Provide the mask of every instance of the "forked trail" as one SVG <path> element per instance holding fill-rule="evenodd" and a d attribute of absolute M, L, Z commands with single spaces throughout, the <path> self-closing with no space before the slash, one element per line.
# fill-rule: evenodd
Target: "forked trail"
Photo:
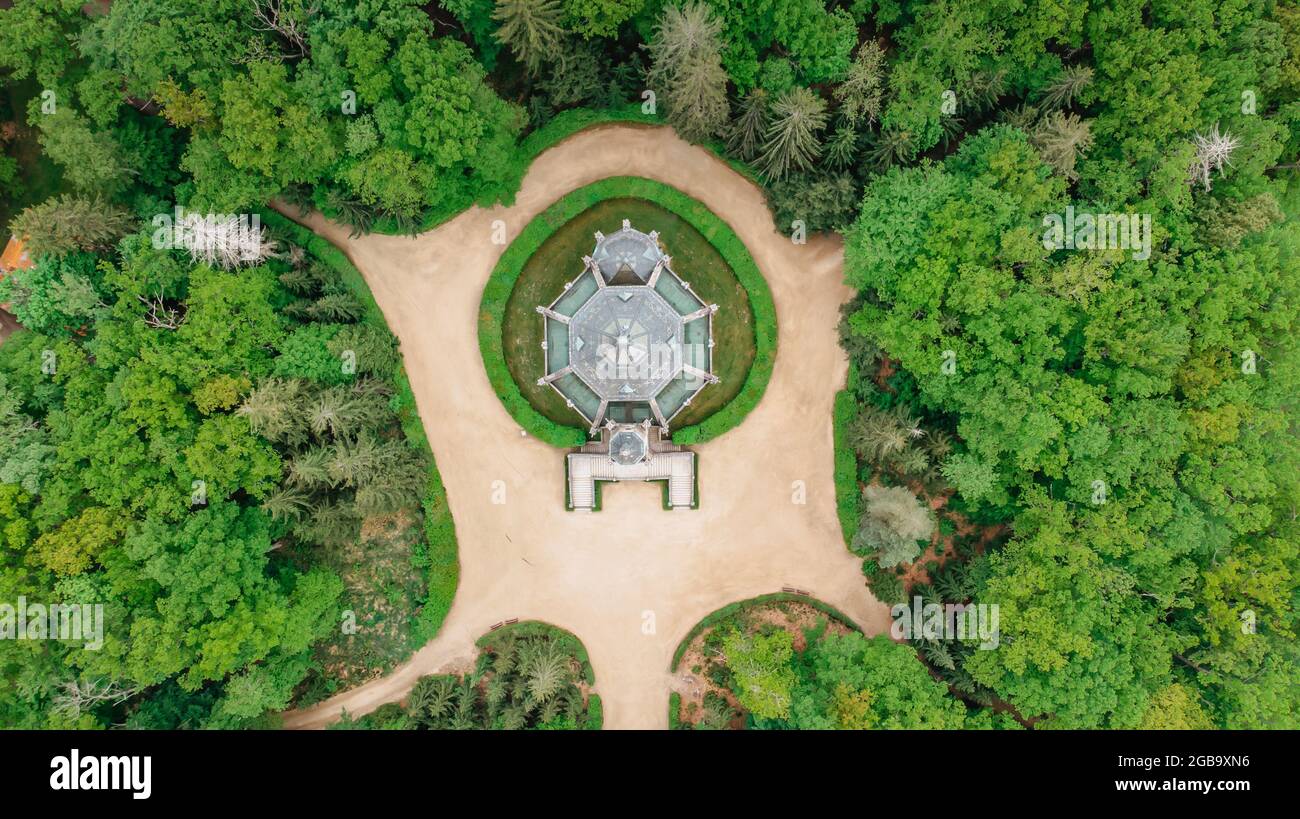
<path fill-rule="evenodd" d="M 403 696 L 425 674 L 469 667 L 476 639 L 505 618 L 541 619 L 573 632 L 589 649 L 608 728 L 666 728 L 671 654 L 688 630 L 705 615 L 729 603 L 793 585 L 849 614 L 869 635 L 887 631 L 889 611 L 866 590 L 857 559 L 845 549 L 837 522 L 832 474 L 832 401 L 848 367 L 835 335 L 839 308 L 851 295 L 843 281 L 841 241 L 818 236 L 799 246 L 777 231 L 761 191 L 704 149 L 685 143 L 668 128 L 608 126 L 582 131 L 536 159 L 513 206 L 471 210 L 417 238 L 372 235 L 349 239 L 347 230 L 314 214 L 304 222 L 345 250 L 366 280 L 396 336 L 455 519 L 461 567 L 460 585 L 451 611 L 439 635 L 390 675 L 284 717 L 288 728 L 321 728 L 345 711 L 357 716 Z M 664 512 L 658 485 L 622 483 L 603 490 L 603 511 L 588 515 L 565 512 L 563 452 L 523 435 L 490 387 L 478 348 L 477 325 L 481 292 L 504 246 L 492 243 L 494 221 L 503 220 L 511 239 L 536 215 L 569 191 L 601 178 L 633 174 L 668 184 L 701 201 L 730 225 L 752 254 L 772 290 L 780 325 L 775 370 L 763 400 L 739 427 L 698 449 L 701 509 L 689 512 Z M 506 504 L 493 504 L 494 480 L 506 483 Z M 795 503 L 799 481 L 807 501 Z"/>

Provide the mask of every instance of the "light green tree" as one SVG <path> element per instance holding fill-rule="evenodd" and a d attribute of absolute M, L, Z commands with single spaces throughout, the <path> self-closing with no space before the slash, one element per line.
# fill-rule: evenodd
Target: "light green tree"
<path fill-rule="evenodd" d="M 647 79 L 664 106 L 667 120 L 685 139 L 696 140 L 710 137 L 720 132 L 729 114 L 726 92 L 727 75 L 722 67 L 720 39 L 722 25 L 707 6 L 698 0 L 693 0 L 684 5 L 669 5 L 664 8 L 647 48 L 652 59 Z"/>
<path fill-rule="evenodd" d="M 562 24 L 563 8 L 559 0 L 498 0 L 491 17 L 501 25 L 495 33 L 496 38 L 511 49 L 519 61 L 533 74 L 538 72 L 543 62 L 550 62 L 560 57 L 564 32 Z"/>
<path fill-rule="evenodd" d="M 901 563 L 911 563 L 920 553 L 920 541 L 929 541 L 935 529 L 935 515 L 906 487 L 885 487 L 873 484 L 863 488 L 864 508 L 858 531 L 851 544 L 854 551 L 860 554 L 877 553 L 880 567 L 890 568 Z"/>
<path fill-rule="evenodd" d="M 767 635 L 757 634 L 749 635 L 734 630 L 723 639 L 723 650 L 727 665 L 734 674 L 737 700 L 756 717 L 772 719 L 788 717 L 792 693 L 796 680 L 792 665 L 793 653 L 793 638 L 790 632 L 781 630 Z"/>
<path fill-rule="evenodd" d="M 874 40 L 868 40 L 860 46 L 846 77 L 835 88 L 833 94 L 840 104 L 840 112 L 848 124 L 855 127 L 865 122 L 869 124 L 877 120 L 881 112 L 885 88 L 885 56 L 883 50 Z"/>

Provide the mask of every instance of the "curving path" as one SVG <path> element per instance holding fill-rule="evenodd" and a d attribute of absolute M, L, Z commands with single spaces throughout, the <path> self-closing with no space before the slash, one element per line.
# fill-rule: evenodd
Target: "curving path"
<path fill-rule="evenodd" d="M 531 166 L 513 207 L 473 208 L 418 238 L 371 235 L 350 240 L 347 229 L 314 214 L 304 223 L 345 250 L 366 279 L 401 346 L 405 364 L 448 495 L 459 541 L 461 576 L 457 598 L 439 634 L 390 675 L 284 717 L 287 728 L 320 728 L 337 719 L 343 709 L 356 716 L 403 697 L 421 675 L 469 667 L 476 652 L 473 642 L 493 624 L 509 618 L 544 620 L 575 633 L 590 651 L 608 728 L 666 728 L 671 656 L 680 639 L 705 615 L 731 602 L 794 586 L 838 607 L 872 635 L 888 631 L 888 609 L 866 590 L 857 560 L 843 546 L 836 515 L 832 470 L 832 402 L 848 368 L 836 337 L 839 306 L 851 296 L 843 282 L 840 240 L 817 236 L 801 247 L 777 232 L 761 191 L 710 153 L 681 140 L 668 128 L 605 126 L 581 132 L 542 154 Z M 563 452 L 524 436 L 489 386 L 476 341 L 481 292 L 504 246 L 492 244 L 493 221 L 503 219 L 511 239 L 538 213 L 574 188 L 615 175 L 638 175 L 666 182 L 708 205 L 745 243 L 771 287 L 779 320 L 778 359 L 764 398 L 739 428 L 698 447 L 701 509 L 688 512 L 664 512 L 657 484 L 620 483 L 603 490 L 604 511 L 584 515 L 564 511 Z M 494 480 L 506 483 L 506 504 L 492 504 Z M 806 503 L 793 503 L 793 482 L 803 481 Z"/>

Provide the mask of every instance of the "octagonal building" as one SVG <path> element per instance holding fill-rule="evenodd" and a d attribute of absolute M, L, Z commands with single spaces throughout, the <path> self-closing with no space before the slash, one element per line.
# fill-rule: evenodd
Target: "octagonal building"
<path fill-rule="evenodd" d="M 624 220 L 621 229 L 608 236 L 597 231 L 595 250 L 583 259 L 583 270 L 550 305 L 536 307 L 543 317 L 546 370 L 538 385 L 550 385 L 589 423 L 591 433 L 611 424 L 652 424 L 667 432 L 670 423 L 706 385 L 718 382 L 712 370 L 712 317 L 718 306 L 705 304 L 671 268 L 671 258 L 662 252 L 655 232 L 643 233 Z"/>

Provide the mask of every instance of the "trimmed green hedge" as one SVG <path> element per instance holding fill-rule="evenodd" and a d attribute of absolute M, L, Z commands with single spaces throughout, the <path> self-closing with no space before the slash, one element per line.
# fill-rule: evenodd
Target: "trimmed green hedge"
<path fill-rule="evenodd" d="M 670 692 L 669 703 L 668 724 L 669 730 L 676 730 L 681 728 L 680 716 L 681 704 L 680 692 Z"/>
<path fill-rule="evenodd" d="M 641 103 L 630 103 L 626 107 L 602 110 L 582 108 L 571 109 L 560 113 L 543 126 L 530 134 L 520 143 L 518 153 L 521 170 L 518 175 L 521 182 L 528 167 L 541 153 L 577 133 L 588 128 L 608 124 L 636 124 L 659 125 L 663 122 L 658 116 L 641 113 Z"/>
<path fill-rule="evenodd" d="M 842 390 L 835 395 L 833 415 L 834 473 L 837 513 L 846 548 L 851 544 L 859 524 L 861 498 L 857 481 L 857 462 L 855 453 L 847 441 L 848 430 L 858 411 L 854 395 L 848 390 Z"/>
<path fill-rule="evenodd" d="M 504 357 L 502 330 L 507 302 L 525 263 L 558 228 L 599 201 L 617 198 L 637 198 L 647 200 L 682 218 L 703 235 L 724 259 L 746 291 L 754 317 L 755 357 L 741 389 L 733 400 L 699 424 L 679 429 L 673 435 L 674 443 L 692 444 L 710 440 L 739 424 L 761 399 L 773 370 L 777 336 L 776 313 L 769 288 L 745 246 L 726 223 L 702 203 L 665 184 L 640 177 L 610 177 L 570 192 L 529 222 L 501 256 L 485 288 L 480 308 L 479 344 L 488 377 L 501 402 L 525 431 L 548 444 L 565 448 L 579 446 L 586 441 L 586 430 L 550 421 L 530 405 L 511 376 Z"/>
<path fill-rule="evenodd" d="M 395 392 L 393 400 L 405 436 L 410 444 L 425 454 L 430 465 L 427 485 L 422 499 L 425 538 L 415 549 L 416 563 L 425 570 L 427 594 L 410 632 L 410 646 L 413 650 L 423 645 L 438 632 L 450 609 L 458 585 L 459 575 L 458 549 L 454 523 L 448 505 L 445 491 L 403 366 L 399 366 L 392 376 Z M 268 210 L 260 215 L 262 222 L 274 231 L 287 236 L 311 255 L 336 271 L 352 293 L 365 308 L 363 321 L 390 333 L 387 324 L 364 279 L 345 254 L 327 240 L 276 212 Z"/>
<path fill-rule="evenodd" d="M 695 625 L 682 640 L 675 650 L 669 670 L 675 672 L 690 643 L 704 630 L 748 608 L 775 602 L 800 602 L 810 606 L 851 628 L 860 631 L 859 626 L 850 618 L 832 606 L 809 596 L 791 593 L 780 592 L 763 595 L 729 604 L 709 614 Z"/>
<path fill-rule="evenodd" d="M 587 705 L 587 719 L 584 727 L 588 730 L 601 730 L 603 727 L 603 706 L 601 698 L 598 694 L 593 693 L 588 696 Z"/>

